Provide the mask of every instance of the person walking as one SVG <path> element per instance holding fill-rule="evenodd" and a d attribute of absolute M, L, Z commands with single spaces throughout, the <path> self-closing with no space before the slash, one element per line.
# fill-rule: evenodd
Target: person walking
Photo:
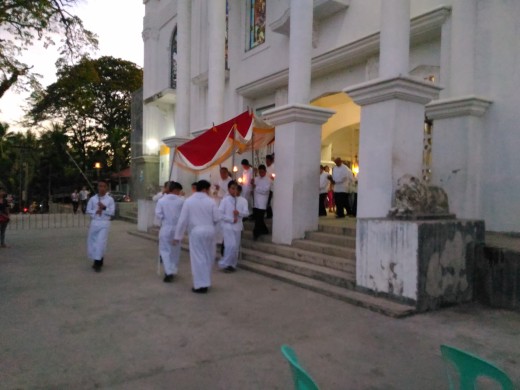
<path fill-rule="evenodd" d="M 112 197 L 107 194 L 108 184 L 105 180 L 98 180 L 98 194 L 90 198 L 86 208 L 86 214 L 90 215 L 91 219 L 88 235 L 87 244 L 87 252 L 88 256 L 93 262 L 92 268 L 97 272 L 100 272 L 104 264 L 104 256 L 106 249 L 111 219 L 115 214 L 115 203 Z"/>
<path fill-rule="evenodd" d="M 329 181 L 329 177 L 328 173 L 324 171 L 324 166 L 321 165 L 320 168 L 319 191 L 319 216 L 325 216 L 327 215 L 326 208 L 326 204 L 328 189 Z"/>
<path fill-rule="evenodd" d="M 81 209 L 83 214 L 86 214 L 87 202 L 88 202 L 89 192 L 86 188 L 85 185 L 79 193 L 79 198 Z"/>
<path fill-rule="evenodd" d="M 218 264 L 219 268 L 227 272 L 234 272 L 237 267 L 241 241 L 241 233 L 243 229 L 243 224 L 242 220 L 249 215 L 247 202 L 238 201 L 238 187 L 236 182 L 231 181 L 228 186 L 228 195 L 224 197 L 219 206 L 221 224 L 224 240 L 225 249 L 222 257 Z"/>
<path fill-rule="evenodd" d="M 336 207 L 336 218 L 346 218 L 345 210 L 349 210 L 347 193 L 350 182 L 354 180 L 353 174 L 347 166 L 343 164 L 342 160 L 338 156 L 334 161 L 336 165 L 333 170 L 332 175 L 332 181 L 334 185 L 334 196 Z"/>
<path fill-rule="evenodd" d="M 172 283 L 176 274 L 177 275 L 181 249 L 181 245 L 173 245 L 174 236 L 176 228 L 180 215 L 184 201 L 180 194 L 183 188 L 181 184 L 171 181 L 165 186 L 167 191 L 162 198 L 158 200 L 155 211 L 156 218 L 160 221 L 161 225 L 159 233 L 159 250 L 164 269 L 165 276 L 163 280 L 166 283 Z"/>
<path fill-rule="evenodd" d="M 219 220 L 219 213 L 216 204 L 209 194 L 211 185 L 207 180 L 201 180 L 197 183 L 196 192 L 184 202 L 176 228 L 174 238 L 174 245 L 179 245 L 187 229 L 189 233 L 189 248 L 191 267 L 193 279 L 193 285 L 192 292 L 202 294 L 207 293 L 211 285 L 211 273 L 216 252 L 215 227 Z"/>
<path fill-rule="evenodd" d="M 79 194 L 76 188 L 71 195 L 71 199 L 73 208 L 73 213 L 76 214 L 78 210 L 79 204 Z"/>
<path fill-rule="evenodd" d="M 267 173 L 265 165 L 261 164 L 258 168 L 258 176 L 251 181 L 254 189 L 254 207 L 253 212 L 254 222 L 253 237 L 255 241 L 261 235 L 268 234 L 269 231 L 265 223 L 264 217 L 266 212 L 269 195 L 271 190 L 272 180 L 265 174 Z"/>
<path fill-rule="evenodd" d="M 9 205 L 7 199 L 7 193 L 5 189 L 0 187 L 0 248 L 7 248 L 5 241 L 5 236 L 8 224 L 10 220 L 9 211 Z"/>

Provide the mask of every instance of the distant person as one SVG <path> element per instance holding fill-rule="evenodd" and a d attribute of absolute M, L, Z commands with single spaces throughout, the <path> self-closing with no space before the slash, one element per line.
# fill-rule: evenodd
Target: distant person
<path fill-rule="evenodd" d="M 10 212 L 9 205 L 7 199 L 7 193 L 5 189 L 0 187 L 0 248 L 7 248 L 5 241 L 5 235 L 8 224 L 10 220 Z"/>
<path fill-rule="evenodd" d="M 152 197 L 153 202 L 154 201 L 157 201 L 163 197 L 169 191 L 168 187 L 170 182 L 168 181 L 166 181 L 163 186 L 158 192 L 157 194 Z"/>
<path fill-rule="evenodd" d="M 82 213 L 85 214 L 86 212 L 87 205 L 89 194 L 89 192 L 85 186 L 83 186 L 81 191 L 79 193 L 79 199 L 81 207 Z"/>
<path fill-rule="evenodd" d="M 225 167 L 221 167 L 219 171 L 220 176 L 218 182 L 214 185 L 216 191 L 215 196 L 217 201 L 217 205 L 219 205 L 223 198 L 228 195 L 228 186 L 232 179 L 228 169 Z"/>
<path fill-rule="evenodd" d="M 191 194 L 190 196 L 196 193 L 197 191 L 197 186 L 198 182 L 193 182 L 191 185 Z"/>
<path fill-rule="evenodd" d="M 352 172 L 347 166 L 343 164 L 342 160 L 338 156 L 334 161 L 336 165 L 333 170 L 332 175 L 332 181 L 334 185 L 334 196 L 336 207 L 336 218 L 346 218 L 345 210 L 347 210 L 347 215 L 349 209 L 347 192 L 351 182 L 355 179 Z"/>
<path fill-rule="evenodd" d="M 224 239 L 224 252 L 222 257 L 218 264 L 220 269 L 224 270 L 224 272 L 234 272 L 237 267 L 239 253 L 241 240 L 241 233 L 243 229 L 243 224 L 242 220 L 249 215 L 247 203 L 243 197 L 239 199 L 237 182 L 231 181 L 228 186 L 228 195 L 221 201 L 219 208 L 221 223 L 220 221 Z"/>
<path fill-rule="evenodd" d="M 73 213 L 76 214 L 78 210 L 79 204 L 79 194 L 76 188 L 71 195 L 71 199 L 73 208 Z"/>
<path fill-rule="evenodd" d="M 161 225 L 159 236 L 159 250 L 164 269 L 165 276 L 163 280 L 166 283 L 172 283 L 176 274 L 177 276 L 181 249 L 181 245 L 173 245 L 175 231 L 180 215 L 184 201 L 180 194 L 182 190 L 182 184 L 171 181 L 167 187 L 168 192 L 164 194 L 162 198 L 158 200 L 155 211 L 156 218 L 160 221 Z"/>
<path fill-rule="evenodd" d="M 327 216 L 326 205 L 329 182 L 329 174 L 325 170 L 324 166 L 320 166 L 319 190 L 319 216 Z"/>
<path fill-rule="evenodd" d="M 266 212 L 269 195 L 272 184 L 271 179 L 267 177 L 266 165 L 261 164 L 258 168 L 258 175 L 252 182 L 254 190 L 254 207 L 253 212 L 254 222 L 253 237 L 255 241 L 259 236 L 270 233 L 265 223 L 264 218 Z"/>
<path fill-rule="evenodd" d="M 253 206 L 252 195 L 252 184 L 251 182 L 254 176 L 253 169 L 247 159 L 243 159 L 241 162 L 242 168 L 242 174 L 239 182 L 243 188 L 242 195 L 248 202 L 250 212 Z"/>
<path fill-rule="evenodd" d="M 176 227 L 174 245 L 179 245 L 187 229 L 189 233 L 189 250 L 193 282 L 192 292 L 202 294 L 207 293 L 211 283 L 211 273 L 215 257 L 216 248 L 215 233 L 215 226 L 220 219 L 218 210 L 215 202 L 209 195 L 211 184 L 205 180 L 201 180 L 197 182 L 196 193 L 191 196 L 184 202 L 179 220 Z"/>
<path fill-rule="evenodd" d="M 328 212 L 331 213 L 335 212 L 334 191 L 334 185 L 332 182 L 332 177 L 330 174 L 330 169 L 329 165 L 324 167 L 324 172 L 326 172 L 328 176 L 328 181 L 327 204 Z"/>
<path fill-rule="evenodd" d="M 271 179 L 272 183 L 271 191 L 270 191 L 267 205 L 266 214 L 266 219 L 271 219 L 273 215 L 272 206 L 273 191 L 275 178 L 276 174 L 275 171 L 274 157 L 275 158 L 274 152 L 273 154 L 267 155 L 266 158 L 266 166 L 267 176 Z"/>
<path fill-rule="evenodd" d="M 111 218 L 115 215 L 115 203 L 112 197 L 107 194 L 108 184 L 105 180 L 98 180 L 98 194 L 90 198 L 85 212 L 92 217 L 88 234 L 87 247 L 88 256 L 93 262 L 93 268 L 96 272 L 100 272 L 103 266 L 109 231 Z"/>

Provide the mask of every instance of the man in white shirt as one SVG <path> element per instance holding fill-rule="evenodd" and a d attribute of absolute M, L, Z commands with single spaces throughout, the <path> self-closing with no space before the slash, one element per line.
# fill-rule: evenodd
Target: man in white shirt
<path fill-rule="evenodd" d="M 88 199 L 89 195 L 89 191 L 85 188 L 87 187 L 82 187 L 81 191 L 79 193 L 79 199 L 82 212 L 84 215 L 86 212 Z"/>
<path fill-rule="evenodd" d="M 107 182 L 103 180 L 99 180 L 98 185 L 98 194 L 93 196 L 89 201 L 85 211 L 91 218 L 87 242 L 87 252 L 88 256 L 93 262 L 93 268 L 96 272 L 100 272 L 103 266 L 104 256 L 106 249 L 111 218 L 115 215 L 115 204 L 113 198 L 107 194 L 108 186 Z"/>
<path fill-rule="evenodd" d="M 174 245 L 179 245 L 187 229 L 189 233 L 189 248 L 192 274 L 193 278 L 193 286 L 192 291 L 195 293 L 207 293 L 208 289 L 211 285 L 211 272 L 215 258 L 216 247 L 215 236 L 215 226 L 219 219 L 219 213 L 215 202 L 209 195 L 211 184 L 205 180 L 200 180 L 197 184 L 197 192 L 185 200 L 176 228 L 174 238 Z"/>
<path fill-rule="evenodd" d="M 184 201 L 180 194 L 183 188 L 181 184 L 171 181 L 166 187 L 167 191 L 162 198 L 158 200 L 155 211 L 156 218 L 160 221 L 161 226 L 159 234 L 159 252 L 163 264 L 165 276 L 163 280 L 166 284 L 173 282 L 174 276 L 177 275 L 181 249 L 181 245 L 173 245 L 175 231 Z"/>
<path fill-rule="evenodd" d="M 220 203 L 224 197 L 228 195 L 228 186 L 232 179 L 230 176 L 228 169 L 224 167 L 221 167 L 219 173 L 220 173 L 220 177 L 218 181 L 214 186 L 216 191 L 215 196 L 217 200 L 217 204 L 221 204 Z"/>
<path fill-rule="evenodd" d="M 348 204 L 348 198 L 347 194 L 350 184 L 354 179 L 353 173 L 347 166 L 343 164 L 342 160 L 339 157 L 334 160 L 336 167 L 333 168 L 332 177 L 334 188 L 334 197 L 336 205 L 336 218 L 345 218 L 345 208 L 348 212 L 349 207 Z"/>
<path fill-rule="evenodd" d="M 271 191 L 270 192 L 267 207 L 266 214 L 266 218 L 268 219 L 272 218 L 273 214 L 271 204 L 272 203 L 273 191 L 274 183 L 276 174 L 275 171 L 274 157 L 274 153 L 266 156 L 266 166 L 267 176 L 271 179 L 272 183 Z"/>
<path fill-rule="evenodd" d="M 242 174 L 239 182 L 243 188 L 242 195 L 248 202 L 250 212 L 252 208 L 252 189 L 253 169 L 250 165 L 248 159 L 244 159 L 241 161 L 242 169 Z"/>
<path fill-rule="evenodd" d="M 271 192 L 272 181 L 267 175 L 266 166 L 262 164 L 258 168 L 258 175 L 252 182 L 254 190 L 254 205 L 253 214 L 255 222 L 253 232 L 253 238 L 256 240 L 261 235 L 270 233 L 265 223 L 264 218 L 267 206 L 270 190 Z"/>
<path fill-rule="evenodd" d="M 222 200 L 219 206 L 220 218 L 220 222 L 224 238 L 224 243 L 225 247 L 223 256 L 218 264 L 220 269 L 222 269 L 226 272 L 235 272 L 237 265 L 241 239 L 241 233 L 243 229 L 243 224 L 242 219 L 249 215 L 247 202 L 238 201 L 237 188 L 237 182 L 231 181 L 228 187 L 229 194 Z"/>
<path fill-rule="evenodd" d="M 329 183 L 329 174 L 324 170 L 324 166 L 320 166 L 319 197 L 319 216 L 326 216 L 327 214 L 325 204 L 327 196 Z"/>

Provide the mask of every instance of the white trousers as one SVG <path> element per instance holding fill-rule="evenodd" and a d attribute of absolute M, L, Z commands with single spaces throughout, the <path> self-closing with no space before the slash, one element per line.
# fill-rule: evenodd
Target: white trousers
<path fill-rule="evenodd" d="M 87 241 L 87 254 L 89 259 L 94 260 L 101 260 L 104 256 L 106 249 L 110 225 L 110 221 L 98 220 L 92 220 L 90 224 Z"/>
<path fill-rule="evenodd" d="M 180 257 L 181 249 L 181 245 L 173 245 L 173 241 L 175 232 L 175 226 L 167 225 L 162 224 L 159 234 L 159 251 L 162 261 L 164 269 L 165 274 L 170 275 L 176 275 L 178 272 L 178 266 Z"/>
<path fill-rule="evenodd" d="M 191 268 L 193 279 L 193 286 L 197 289 L 211 286 L 211 273 L 216 253 L 215 228 L 209 225 L 207 226 L 197 226 L 192 229 L 189 235 L 189 244 Z"/>
<path fill-rule="evenodd" d="M 222 258 L 218 264 L 219 268 L 223 269 L 230 266 L 236 268 L 237 266 L 240 247 L 241 239 L 241 230 L 233 230 L 230 225 L 226 223 L 227 224 L 222 224 L 222 228 L 224 239 L 224 254 Z"/>

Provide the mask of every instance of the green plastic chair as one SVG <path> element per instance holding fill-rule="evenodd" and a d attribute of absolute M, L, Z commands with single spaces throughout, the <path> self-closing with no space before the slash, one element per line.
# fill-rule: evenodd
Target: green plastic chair
<path fill-rule="evenodd" d="M 289 362 L 293 379 L 294 385 L 295 390 L 319 390 L 317 385 L 307 372 L 303 369 L 299 363 L 296 355 L 293 349 L 286 345 L 282 345 L 281 350 L 282 353 L 287 360 Z"/>
<path fill-rule="evenodd" d="M 510 378 L 501 370 L 492 364 L 473 355 L 450 346 L 444 345 L 440 345 L 441 353 L 445 362 L 453 364 L 458 370 L 460 377 L 459 387 L 455 386 L 447 366 L 447 374 L 449 382 L 450 390 L 460 389 L 461 390 L 476 390 L 477 378 L 482 377 L 487 377 L 494 380 L 501 385 L 503 390 L 514 390 L 513 384 Z"/>

